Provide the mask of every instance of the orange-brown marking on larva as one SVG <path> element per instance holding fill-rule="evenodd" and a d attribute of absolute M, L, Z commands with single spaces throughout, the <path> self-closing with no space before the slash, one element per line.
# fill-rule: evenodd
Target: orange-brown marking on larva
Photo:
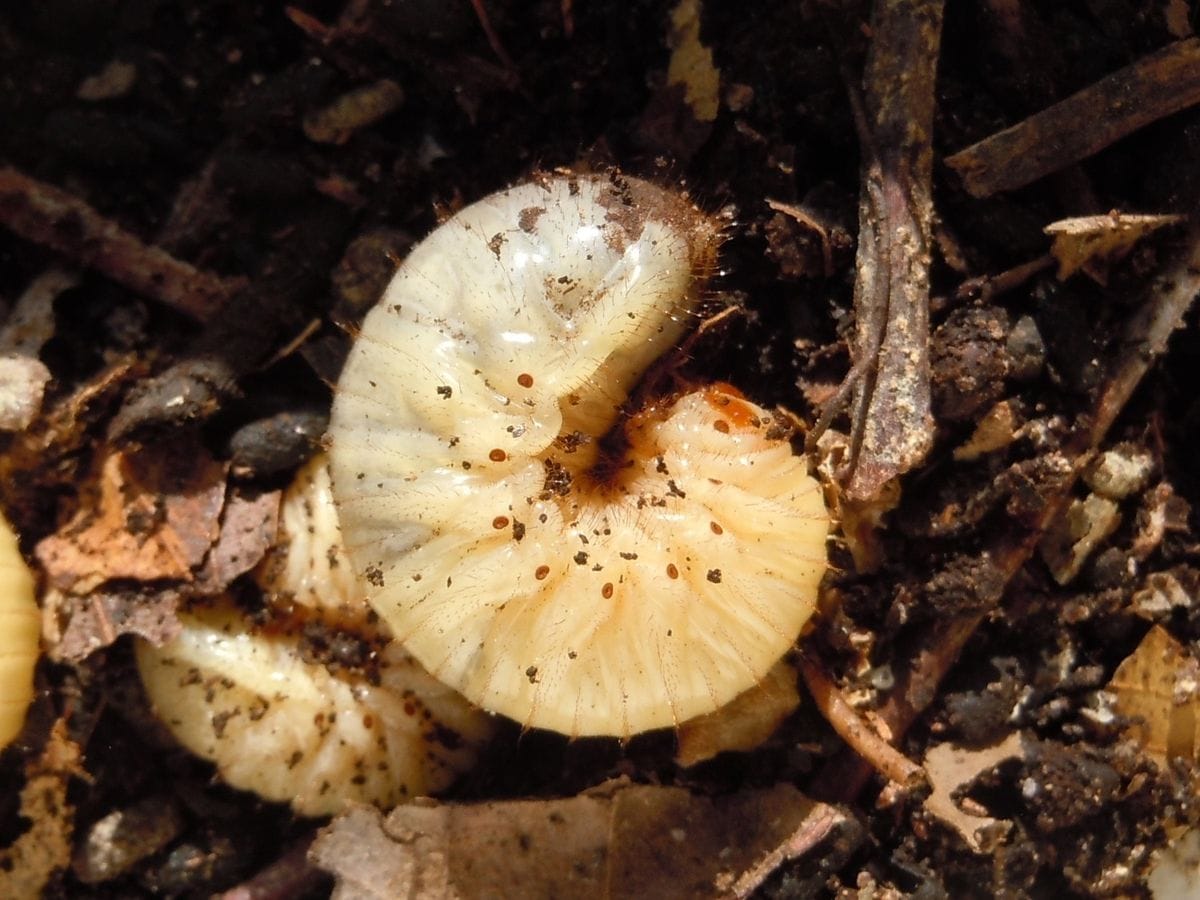
<path fill-rule="evenodd" d="M 668 564 L 666 571 L 669 578 L 673 580 L 679 578 L 679 573 L 678 569 L 675 564 L 671 563 L 672 564 Z"/>
<path fill-rule="evenodd" d="M 531 374 L 526 373 L 522 373 L 517 376 L 517 381 L 520 386 L 527 389 L 532 388 L 534 384 L 534 380 Z"/>
<path fill-rule="evenodd" d="M 509 523 L 509 519 L 504 516 L 496 516 L 492 521 L 492 527 L 497 530 L 501 530 L 507 527 Z"/>
<path fill-rule="evenodd" d="M 717 535 L 720 535 L 724 533 L 724 530 L 721 525 L 714 521 L 710 521 L 709 525 L 712 532 Z"/>
<path fill-rule="evenodd" d="M 611 599 L 614 592 L 614 588 L 612 582 L 607 582 L 602 586 L 601 594 L 604 599 Z"/>
<path fill-rule="evenodd" d="M 505 451 L 498 448 L 494 448 L 489 453 L 489 459 L 494 462 L 503 462 L 507 460 L 507 455 Z"/>
<path fill-rule="evenodd" d="M 744 394 L 735 387 L 723 382 L 716 382 L 704 388 L 702 394 L 705 400 L 715 409 L 720 412 L 729 420 L 726 427 L 730 424 L 737 428 L 743 429 L 758 427 L 761 423 L 754 406 L 747 402 Z M 719 431 L 725 432 L 727 430 L 717 427 Z"/>
<path fill-rule="evenodd" d="M 540 581 L 545 579 L 548 575 L 550 571 L 549 565 L 539 565 L 535 571 L 535 578 Z"/>

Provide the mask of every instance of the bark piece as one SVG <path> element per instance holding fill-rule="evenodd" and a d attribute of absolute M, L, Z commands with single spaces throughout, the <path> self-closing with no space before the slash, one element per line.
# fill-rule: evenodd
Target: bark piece
<path fill-rule="evenodd" d="M 878 0 L 870 27 L 875 37 L 867 60 L 863 117 L 864 161 L 859 213 L 859 243 L 854 294 L 856 341 L 851 378 L 858 378 L 852 406 L 852 442 L 846 489 L 852 500 L 876 496 L 884 484 L 922 461 L 932 442 L 929 373 L 929 279 L 932 203 L 932 129 L 936 65 L 939 51 L 943 8 L 939 0 Z"/>

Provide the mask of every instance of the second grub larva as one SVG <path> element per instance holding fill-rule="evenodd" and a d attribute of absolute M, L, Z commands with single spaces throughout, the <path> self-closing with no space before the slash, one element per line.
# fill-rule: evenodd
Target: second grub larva
<path fill-rule="evenodd" d="M 282 501 L 280 548 L 259 573 L 271 605 L 270 614 L 253 619 L 224 599 L 180 614 L 183 633 L 161 649 L 139 641 L 137 656 L 142 679 L 154 708 L 183 746 L 214 762 L 227 782 L 275 801 L 287 801 L 302 815 L 333 814 L 355 800 L 389 808 L 406 799 L 443 790 L 474 763 L 478 747 L 491 736 L 492 720 L 425 672 L 404 650 L 375 628 L 343 554 L 324 457 L 317 457 L 301 470 Z"/>
<path fill-rule="evenodd" d="M 7 746 L 22 729 L 27 709 L 33 697 L 33 676 L 40 649 L 40 618 L 34 590 L 34 579 L 20 552 L 16 536 L 7 520 L 0 516 L 0 748 Z"/>
<path fill-rule="evenodd" d="M 543 178 L 488 197 L 460 211 L 414 249 L 362 326 L 337 388 L 329 432 L 335 495 L 349 553 L 371 604 L 403 644 L 430 672 L 477 704 L 531 726 L 577 735 L 625 735 L 674 724 L 713 711 L 759 681 L 793 643 L 812 611 L 826 562 L 827 515 L 818 486 L 771 415 L 727 385 L 715 385 L 629 411 L 625 405 L 642 375 L 686 330 L 720 243 L 717 225 L 680 196 L 634 178 L 566 176 Z"/>

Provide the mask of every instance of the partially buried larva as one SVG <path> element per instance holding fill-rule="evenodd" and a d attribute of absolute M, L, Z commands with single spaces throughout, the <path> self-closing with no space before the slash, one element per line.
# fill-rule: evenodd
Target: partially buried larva
<path fill-rule="evenodd" d="M 759 681 L 794 642 L 812 611 L 826 562 L 827 515 L 820 492 L 778 418 L 721 383 L 626 411 L 628 396 L 653 361 L 673 346 L 688 327 L 720 244 L 718 224 L 677 194 L 630 177 L 549 176 L 491 195 L 457 213 L 414 249 L 364 322 L 338 384 L 329 431 L 335 496 L 348 551 L 373 606 L 396 637 L 431 673 L 478 705 L 529 725 L 575 735 L 629 735 L 710 713 Z"/>
<path fill-rule="evenodd" d="M 40 619 L 34 592 L 34 579 L 20 552 L 16 536 L 7 520 L 0 516 L 0 749 L 8 745 L 21 730 L 25 720 L 26 711 L 33 697 L 33 673 L 39 653 Z"/>
<path fill-rule="evenodd" d="M 302 469 L 282 500 L 280 546 L 257 573 L 269 601 L 261 615 L 250 617 L 225 598 L 179 614 L 183 633 L 160 649 L 139 641 L 137 655 L 143 682 L 153 706 L 182 745 L 215 763 L 226 782 L 273 800 L 290 802 L 298 813 L 315 816 L 339 812 L 352 800 L 389 808 L 406 799 L 443 790 L 474 763 L 478 749 L 492 735 L 491 719 L 427 673 L 376 626 L 345 560 L 324 457 L 319 455 Z"/>

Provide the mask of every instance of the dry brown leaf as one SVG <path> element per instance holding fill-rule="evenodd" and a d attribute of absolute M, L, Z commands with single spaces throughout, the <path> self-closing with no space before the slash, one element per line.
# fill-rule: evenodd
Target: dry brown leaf
<path fill-rule="evenodd" d="M 257 566 L 276 541 L 281 491 L 247 492 L 234 488 L 227 499 L 221 519 L 220 532 L 201 568 L 196 574 L 193 591 L 206 594 L 216 594 L 224 591 L 233 580 Z"/>
<path fill-rule="evenodd" d="M 137 591 L 94 591 L 85 597 L 74 597 L 51 587 L 43 597 L 43 622 L 51 621 L 51 627 L 42 626 L 47 655 L 53 660 L 78 663 L 97 650 L 109 645 L 123 634 L 135 634 L 159 647 L 177 636 L 182 628 L 175 613 L 181 595 L 173 590 L 156 591 L 148 594 Z M 59 621 L 65 621 L 65 626 L 58 628 Z"/>
<path fill-rule="evenodd" d="M 69 778 L 80 773 L 81 750 L 67 735 L 65 719 L 60 719 L 53 725 L 43 754 L 27 767 L 27 782 L 21 792 L 20 815 L 31 822 L 31 826 L 7 848 L 0 849 L 0 897 L 13 898 L 38 897 L 54 872 L 69 865 L 71 854 L 73 807 L 66 801 Z"/>
<path fill-rule="evenodd" d="M 1160 626 L 1154 625 L 1134 652 L 1119 665 L 1107 688 L 1116 694 L 1116 708 L 1122 715 L 1141 720 L 1126 733 L 1141 744 L 1147 754 L 1161 766 L 1171 758 L 1197 759 L 1200 746 L 1200 665 L 1195 656 Z"/>
<path fill-rule="evenodd" d="M 51 585 L 82 595 L 109 579 L 124 578 L 142 581 L 165 579 L 191 581 L 193 568 L 199 566 L 217 537 L 225 493 L 225 467 L 192 444 L 179 443 L 133 451 L 115 451 L 103 461 L 97 484 L 91 484 L 76 515 L 61 530 L 40 542 L 35 551 Z"/>
<path fill-rule="evenodd" d="M 1022 734 L 1014 732 L 997 745 L 977 750 L 966 749 L 947 743 L 935 745 L 926 754 L 924 766 L 933 790 L 924 802 L 925 809 L 960 834 L 970 849 L 977 853 L 986 852 L 1010 827 L 1008 822 L 984 815 L 965 812 L 954 800 L 954 793 L 964 788 L 986 771 L 1009 759 L 1025 757 L 1027 751 Z"/>
<path fill-rule="evenodd" d="M 820 839 L 803 842 L 806 822 L 812 835 L 824 835 L 845 816 L 835 808 L 808 799 L 789 784 L 717 798 L 697 797 L 682 789 L 611 783 L 585 795 L 558 800 L 513 801 L 484 804 L 398 807 L 385 819 L 374 809 L 358 808 L 334 820 L 313 845 L 310 858 L 337 877 L 334 900 L 374 900 L 403 897 L 468 899 L 518 894 L 524 898 L 570 897 L 579 900 L 614 897 L 696 898 L 726 896 L 745 876 L 761 879 L 783 861 L 798 855 Z"/>
<path fill-rule="evenodd" d="M 1106 284 L 1110 267 L 1125 257 L 1140 240 L 1159 228 L 1181 222 L 1184 217 L 1176 215 L 1151 215 L 1123 214 L 1114 211 L 1104 215 L 1069 218 L 1052 223 L 1044 228 L 1044 233 L 1053 237 L 1051 252 L 1059 264 L 1057 276 L 1061 281 L 1082 270 L 1100 284 Z"/>
<path fill-rule="evenodd" d="M 764 680 L 714 712 L 684 722 L 677 730 L 678 747 L 675 760 L 680 766 L 689 767 L 710 759 L 723 752 L 752 750 L 767 740 L 800 704 L 796 668 L 785 660 L 781 660 L 768 673 Z"/>

